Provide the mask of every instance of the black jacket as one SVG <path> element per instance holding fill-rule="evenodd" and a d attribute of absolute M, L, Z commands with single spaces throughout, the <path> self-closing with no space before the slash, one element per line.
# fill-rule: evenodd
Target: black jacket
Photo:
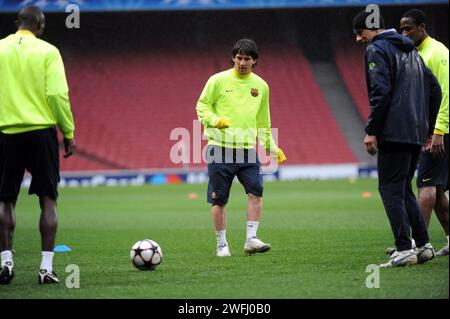
<path fill-rule="evenodd" d="M 393 142 L 407 144 L 423 145 L 428 137 L 433 131 L 441 100 L 441 89 L 437 80 L 429 69 L 425 65 L 415 48 L 412 40 L 399 34 L 394 30 L 389 30 L 374 37 L 371 44 L 367 47 L 365 56 L 366 66 L 366 76 L 370 107 L 370 113 L 366 127 L 366 134 L 377 136 L 379 143 L 385 142 Z"/>

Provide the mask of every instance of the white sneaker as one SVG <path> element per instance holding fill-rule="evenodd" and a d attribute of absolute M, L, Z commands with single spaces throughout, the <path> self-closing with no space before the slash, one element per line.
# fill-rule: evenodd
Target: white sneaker
<path fill-rule="evenodd" d="M 396 267 L 413 265 L 417 263 L 417 257 L 413 249 L 409 250 L 405 250 L 400 252 L 396 251 L 390 256 L 390 260 L 386 263 L 382 264 L 379 265 L 380 268 L 389 268 Z"/>
<path fill-rule="evenodd" d="M 231 256 L 231 254 L 229 250 L 229 248 L 227 244 L 221 244 L 217 246 L 216 252 L 216 256 L 221 257 L 227 257 Z"/>
<path fill-rule="evenodd" d="M 385 252 L 390 256 L 396 251 L 397 251 L 397 248 L 395 247 L 388 247 Z M 411 248 L 414 250 L 416 250 L 417 246 L 416 248 L 416 243 L 414 239 L 411 239 Z"/>
<path fill-rule="evenodd" d="M 416 252 L 417 258 L 417 263 L 421 264 L 433 259 L 435 255 L 434 249 L 430 243 L 428 243 L 423 246 L 418 248 L 417 248 Z"/>
<path fill-rule="evenodd" d="M 255 253 L 263 253 L 271 249 L 271 244 L 262 242 L 261 240 L 256 237 L 254 237 L 247 240 L 244 246 L 244 250 L 247 255 L 251 255 Z"/>
<path fill-rule="evenodd" d="M 449 245 L 447 245 L 445 246 L 437 252 L 436 251 L 435 256 L 448 256 L 449 254 Z"/>
<path fill-rule="evenodd" d="M 397 251 L 397 248 L 395 247 L 390 247 L 386 248 L 385 252 L 390 256 L 395 252 Z"/>

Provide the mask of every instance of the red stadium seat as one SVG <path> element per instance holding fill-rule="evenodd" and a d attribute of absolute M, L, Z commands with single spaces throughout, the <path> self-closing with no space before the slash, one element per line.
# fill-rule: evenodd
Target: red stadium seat
<path fill-rule="evenodd" d="M 351 44 L 345 44 L 340 46 L 336 49 L 335 56 L 336 64 L 341 75 L 342 79 L 343 79 L 357 109 L 363 120 L 366 121 L 368 117 L 370 109 L 369 108 L 367 91 L 365 74 L 364 57 L 364 49 L 361 45 Z"/>
<path fill-rule="evenodd" d="M 192 135 L 192 120 L 197 119 L 195 108 L 197 100 L 208 77 L 230 66 L 224 50 L 200 51 L 193 51 L 131 54 L 122 55 L 100 52 L 81 57 L 70 56 L 65 58 L 72 107 L 76 123 L 76 139 L 83 154 L 62 162 L 62 170 L 174 168 L 206 166 L 202 162 L 186 165 L 172 163 L 169 156 L 171 148 L 176 142 L 168 139 L 173 128 L 187 128 Z M 298 48 L 265 50 L 255 71 L 268 82 L 271 90 L 271 104 L 272 126 L 279 129 L 279 144 L 285 152 L 290 164 L 348 163 L 357 161 L 340 131 L 314 78 L 309 63 Z"/>

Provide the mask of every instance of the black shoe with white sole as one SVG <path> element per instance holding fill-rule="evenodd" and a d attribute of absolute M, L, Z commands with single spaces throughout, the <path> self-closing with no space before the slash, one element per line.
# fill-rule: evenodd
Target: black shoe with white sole
<path fill-rule="evenodd" d="M 39 271 L 38 280 L 39 284 L 54 284 L 59 283 L 59 279 L 58 279 L 56 274 L 52 271 L 50 272 L 46 271 L 48 270 L 42 269 Z"/>
<path fill-rule="evenodd" d="M 7 261 L 5 265 L 1 268 L 0 275 L 0 284 L 3 285 L 10 284 L 11 280 L 13 279 L 15 275 L 13 263 L 9 261 Z"/>

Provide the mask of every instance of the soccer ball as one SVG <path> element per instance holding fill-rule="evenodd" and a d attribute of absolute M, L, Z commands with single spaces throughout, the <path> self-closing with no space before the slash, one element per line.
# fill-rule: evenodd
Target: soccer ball
<path fill-rule="evenodd" d="M 152 240 L 148 239 L 144 239 L 135 243 L 132 247 L 130 254 L 131 261 L 136 268 L 140 270 L 153 270 L 161 263 L 163 255 L 161 248 L 158 243 Z"/>

